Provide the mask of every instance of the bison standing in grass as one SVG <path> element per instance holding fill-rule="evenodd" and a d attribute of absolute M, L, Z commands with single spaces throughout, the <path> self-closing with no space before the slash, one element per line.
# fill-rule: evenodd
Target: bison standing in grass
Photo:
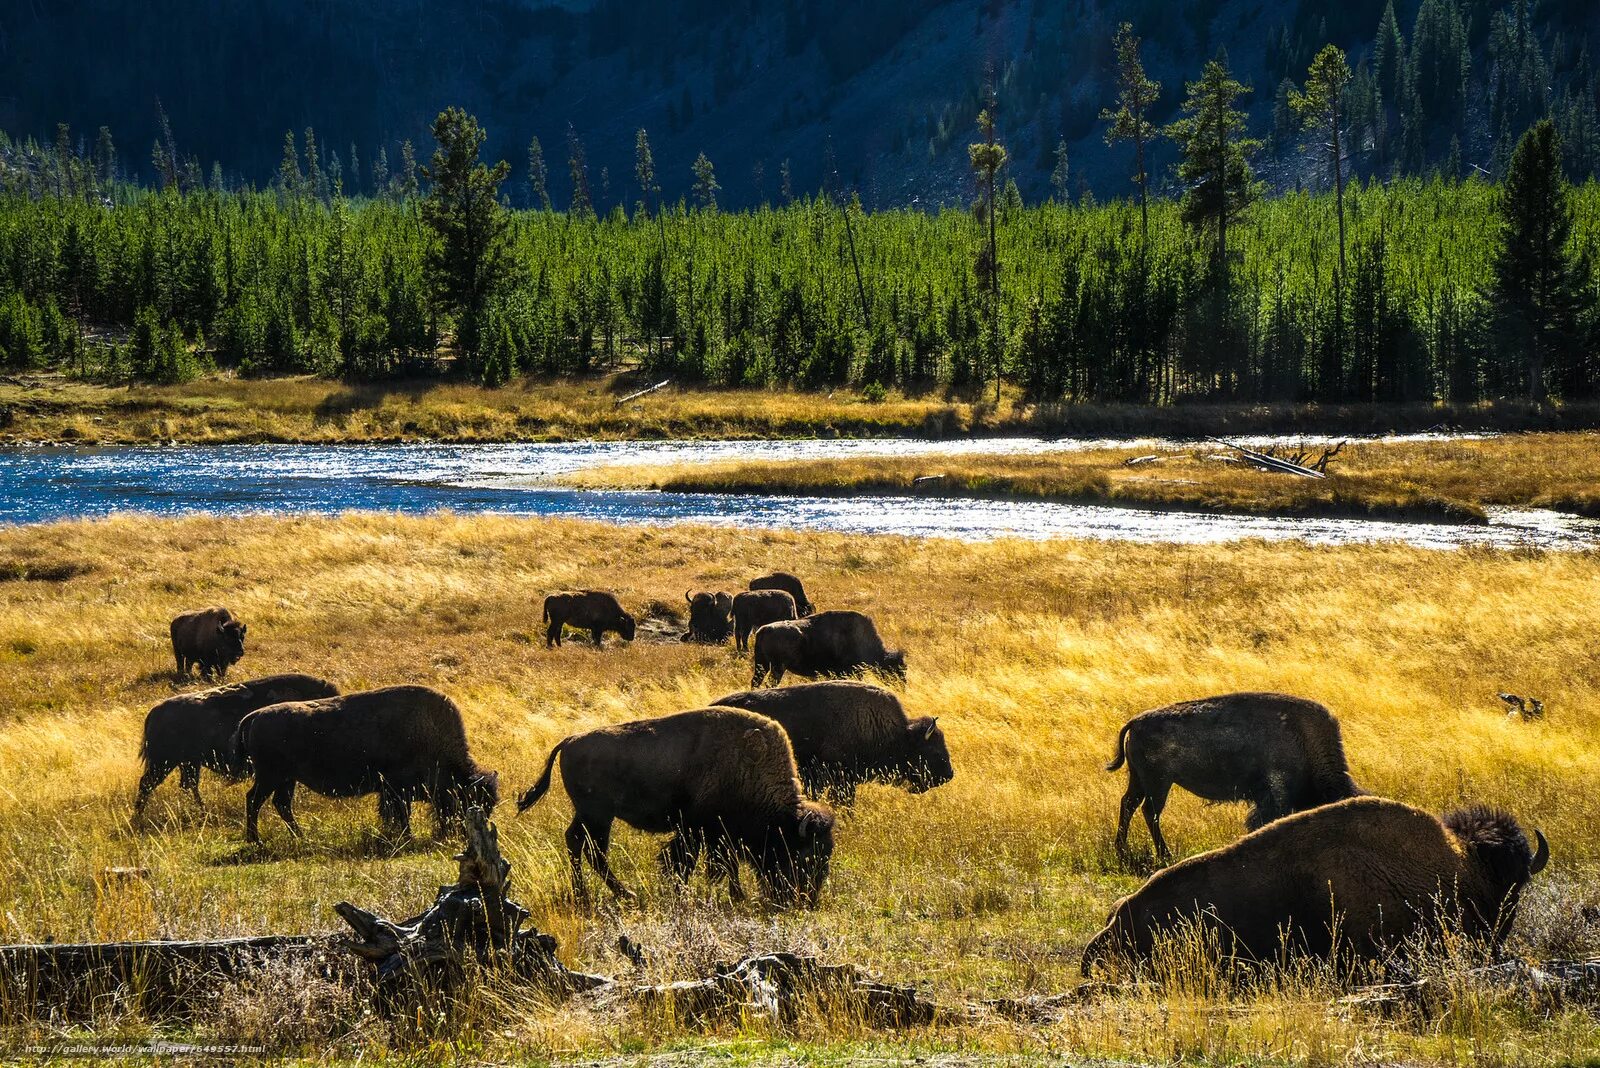
<path fill-rule="evenodd" d="M 546 597 L 543 607 L 543 619 L 547 624 L 547 647 L 561 646 L 564 626 L 590 631 L 596 648 L 601 646 L 604 634 L 609 631 L 616 633 L 625 640 L 632 641 L 636 633 L 635 618 L 625 611 L 616 597 L 606 592 L 589 590 L 579 592 L 554 594 Z"/>
<path fill-rule="evenodd" d="M 875 670 L 904 680 L 906 672 L 904 652 L 887 650 L 869 616 L 853 611 L 836 610 L 818 613 L 803 619 L 769 623 L 755 633 L 753 687 L 760 687 L 769 677 L 773 685 L 778 684 L 786 672 L 809 678 L 856 674 L 866 670 Z"/>
<path fill-rule="evenodd" d="M 796 606 L 798 617 L 813 615 L 814 607 L 807 597 L 800 579 L 794 575 L 786 572 L 775 572 L 751 581 L 748 586 L 749 591 L 779 590 L 789 593 L 793 599 Z"/>
<path fill-rule="evenodd" d="M 255 777 L 246 799 L 246 839 L 257 842 L 259 809 L 268 796 L 293 834 L 302 835 L 291 806 L 298 783 L 329 797 L 352 797 L 378 793 L 380 819 L 386 834 L 405 836 L 410 834 L 410 805 L 425 800 L 433 806 L 437 834 L 442 837 L 469 806 L 491 811 L 498 800 L 498 776 L 479 767 L 470 756 L 460 710 L 447 696 L 423 686 L 396 686 L 326 699 L 278 704 L 250 713 L 241 722 L 231 742 L 236 763 L 250 762 Z"/>
<path fill-rule="evenodd" d="M 793 596 L 784 590 L 771 590 L 743 591 L 733 598 L 732 607 L 736 647 L 741 651 L 748 650 L 749 636 L 767 623 L 796 619 L 800 614 Z"/>
<path fill-rule="evenodd" d="M 339 692 L 332 683 L 305 674 L 281 674 L 172 697 L 153 707 L 146 716 L 141 749 L 143 768 L 135 804 L 135 817 L 141 815 L 153 791 L 176 769 L 180 772 L 180 788 L 191 792 L 197 805 L 201 804 L 199 785 L 202 767 L 234 778 L 245 774 L 247 768 L 234 762 L 230 740 L 244 715 L 269 705 L 334 696 Z"/>
<path fill-rule="evenodd" d="M 840 803 L 851 804 L 857 786 L 872 781 L 902 786 L 917 794 L 950 782 L 954 773 L 944 735 L 934 717 L 909 718 L 897 696 L 882 687 L 854 681 L 830 681 L 733 693 L 712 702 L 718 706 L 741 708 L 769 717 L 783 726 L 789 737 L 803 784 L 815 796 L 826 790 Z"/>
<path fill-rule="evenodd" d="M 1128 765 L 1128 786 L 1121 803 L 1116 840 L 1117 852 L 1127 855 L 1129 827 L 1134 811 L 1141 806 L 1157 855 L 1165 863 L 1172 855 L 1160 831 L 1160 816 L 1174 783 L 1209 801 L 1249 801 L 1252 805 L 1246 825 L 1251 831 L 1285 815 L 1359 795 L 1361 791 L 1349 774 L 1339 724 L 1327 708 L 1315 702 L 1275 693 L 1238 693 L 1164 706 L 1131 718 L 1119 734 L 1115 759 L 1106 768 L 1111 772 Z"/>
<path fill-rule="evenodd" d="M 237 620 L 226 607 L 213 607 L 179 615 L 170 623 L 170 634 L 177 672 L 180 677 L 188 677 L 191 667 L 198 667 L 203 678 L 225 678 L 226 670 L 243 657 L 247 625 Z"/>
<path fill-rule="evenodd" d="M 663 870 L 680 881 L 688 879 L 705 849 L 709 875 L 726 880 L 735 902 L 744 897 L 737 870 L 740 859 L 749 859 L 772 901 L 780 905 L 814 905 L 828 873 L 833 847 L 833 814 L 827 806 L 804 799 L 788 737 L 777 722 L 733 708 L 707 708 L 602 728 L 562 739 L 552 750 L 539 780 L 518 801 L 523 812 L 547 794 L 557 759 L 575 813 L 566 835 L 574 891 L 580 900 L 587 898 L 581 865 L 586 858 L 616 897 L 634 899 L 609 868 L 608 851 L 612 822 L 618 819 L 645 832 L 674 835 L 659 854 Z"/>
<path fill-rule="evenodd" d="M 1277 960 L 1285 952 L 1327 958 L 1350 956 L 1369 962 L 1415 938 L 1436 938 L 1448 927 L 1496 948 L 1512 927 L 1522 887 L 1547 864 L 1549 849 L 1543 835 L 1535 830 L 1536 852 L 1510 814 L 1478 806 L 1447 813 L 1442 819 L 1398 802 L 1374 797 L 1358 797 L 1283 818 L 1221 849 L 1191 857 L 1157 873 L 1142 888 L 1115 904 L 1107 926 L 1090 941 L 1082 959 L 1084 975 L 1101 959 L 1149 961 L 1160 939 L 1202 937 L 1227 957 L 1262 962 Z"/>
<path fill-rule="evenodd" d="M 726 640 L 732 628 L 731 614 L 736 599 L 723 592 L 702 592 L 691 594 L 686 592 L 685 597 L 689 607 L 688 629 L 681 639 L 685 642 L 699 642 L 711 644 L 720 644 Z"/>

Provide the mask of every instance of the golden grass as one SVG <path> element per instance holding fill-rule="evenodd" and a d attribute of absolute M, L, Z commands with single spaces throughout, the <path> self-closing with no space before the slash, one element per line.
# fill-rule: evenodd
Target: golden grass
<path fill-rule="evenodd" d="M 575 966 L 625 973 L 611 946 L 624 931 L 650 951 L 649 975 L 678 978 L 749 951 L 794 947 L 864 964 L 950 1000 L 1061 991 L 1076 984 L 1079 951 L 1117 897 L 1138 884 L 1110 848 L 1121 776 L 1104 772 L 1118 724 L 1142 708 L 1245 687 L 1286 690 L 1327 702 L 1343 719 L 1355 777 L 1367 788 L 1437 810 L 1469 799 L 1504 805 L 1550 836 L 1554 861 L 1527 897 L 1517 946 L 1539 954 L 1595 953 L 1600 931 L 1582 918 L 1600 902 L 1600 643 L 1600 555 L 1249 544 L 1214 547 L 1006 541 L 985 544 L 681 527 L 626 529 L 570 521 L 357 515 L 314 519 L 122 518 L 0 530 L 0 575 L 48 574 L 0 581 L 0 942 L 334 930 L 331 904 L 344 898 L 394 917 L 413 913 L 452 871 L 448 848 L 422 844 L 391 855 L 376 838 L 374 804 L 300 796 L 308 840 L 295 844 L 269 811 L 261 850 L 242 846 L 242 791 L 206 774 L 204 815 L 168 782 L 153 799 L 154 830 L 129 826 L 143 711 L 174 691 L 165 623 L 177 610 L 222 601 L 250 623 L 251 648 L 237 675 L 310 670 L 351 689 L 409 681 L 438 686 L 462 704 L 478 759 L 501 772 L 506 797 L 532 782 L 552 742 L 573 730 L 691 707 L 748 683 L 748 662 L 730 648 L 693 647 L 650 625 L 630 647 L 544 649 L 537 616 L 543 593 L 578 584 L 613 588 L 633 610 L 662 622 L 687 587 L 730 588 L 777 564 L 800 572 L 819 605 L 867 609 L 910 658 L 909 709 L 943 716 L 958 777 L 927 796 L 869 786 L 840 826 L 834 875 L 818 912 L 777 915 L 708 898 L 702 882 L 680 903 L 655 877 L 656 840 L 624 829 L 613 844 L 619 874 L 644 892 L 641 908 L 577 912 L 568 898 L 561 833 L 571 811 L 560 789 L 522 818 L 506 805 L 498 818 L 520 899 Z M 580 1005 L 545 1008 L 487 991 L 479 1026 L 405 1041 L 370 1019 L 277 1032 L 270 1022 L 286 987 L 316 1001 L 302 983 L 268 979 L 185 1032 L 222 1039 L 258 1027 L 313 1056 L 373 1056 L 401 1049 L 418 1059 L 596 1056 L 695 1049 L 738 1062 L 966 1053 L 1265 1063 L 1559 1064 L 1600 1056 L 1600 1021 L 1574 1008 L 1535 1012 L 1490 992 L 1436 1018 L 1384 1017 L 1331 1006 L 1326 985 L 1287 983 L 1249 998 L 1205 992 L 1137 993 L 1073 1008 L 1059 1024 L 941 1027 L 889 1042 L 850 1021 L 814 1021 L 800 1046 L 759 1026 L 703 1030 Z M 1167 835 L 1181 854 L 1219 845 L 1240 834 L 1243 811 L 1173 793 Z M 1550 717 L 1538 725 L 1506 720 L 1496 690 L 1541 696 Z M 92 1034 L 148 1035 L 153 1025 L 114 1012 Z M 0 1042 L 61 1033 L 35 1022 L 0 1033 Z M 145 868 L 144 879 L 108 878 L 111 867 Z"/>
<path fill-rule="evenodd" d="M 1349 443 L 1330 465 L 1330 478 L 1317 480 L 1261 471 L 1239 462 L 1222 446 L 1206 445 L 1166 449 L 1122 448 L 1025 456 L 926 456 L 797 461 L 752 461 L 648 467 L 602 467 L 564 476 L 563 480 L 584 487 L 640 487 L 682 492 L 814 495 L 901 494 L 917 492 L 916 478 L 939 476 L 924 492 L 940 495 L 1029 498 L 1088 503 L 1278 515 L 1323 515 L 1481 522 L 1488 506 L 1546 507 L 1589 515 L 1600 514 L 1600 481 L 1594 473 L 1600 433 L 1577 432 L 1521 434 L 1471 440 Z M 1154 455 L 1156 461 L 1129 466 L 1128 461 Z"/>
<path fill-rule="evenodd" d="M 1600 426 L 1600 409 L 1592 405 L 1539 410 L 1515 403 L 1465 407 L 1426 404 L 1345 406 L 1206 404 L 1160 407 L 1028 403 L 1010 386 L 999 401 L 948 396 L 941 390 L 910 396 L 894 390 L 878 401 L 846 388 L 824 393 L 787 390 L 684 388 L 676 385 L 619 406 L 618 399 L 653 382 L 631 371 L 552 381 L 523 378 L 496 390 L 439 378 L 356 385 L 310 376 L 258 379 L 212 376 L 184 385 L 101 386 L 47 373 L 0 377 L 0 442 L 79 442 L 104 444 L 270 442 L 336 443 L 404 441 L 490 442 L 608 439 L 926 436 L 1028 434 L 1118 437 L 1264 433 L 1378 433 L 1448 424 L 1469 428 L 1526 429 Z"/>

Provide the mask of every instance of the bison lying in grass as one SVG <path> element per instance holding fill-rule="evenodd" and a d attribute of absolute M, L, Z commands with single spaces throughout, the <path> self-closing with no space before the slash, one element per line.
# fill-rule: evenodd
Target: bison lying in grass
<path fill-rule="evenodd" d="M 233 777 L 245 775 L 247 768 L 235 762 L 229 741 L 244 716 L 257 709 L 282 702 L 309 700 L 337 695 L 338 689 L 327 681 L 304 674 L 281 674 L 172 697 L 153 707 L 146 716 L 141 753 L 143 768 L 135 804 L 135 817 L 141 815 L 151 794 L 175 769 L 180 771 L 180 787 L 192 793 L 197 805 L 201 803 L 199 784 L 202 767 Z"/>
<path fill-rule="evenodd" d="M 733 693 L 713 701 L 713 705 L 746 709 L 777 720 L 789 735 L 803 784 L 814 796 L 826 791 L 843 804 L 852 803 L 857 786 L 872 781 L 904 786 L 916 794 L 950 782 L 954 774 L 943 732 L 932 717 L 909 718 L 897 696 L 882 687 L 854 681 L 829 681 Z"/>
<path fill-rule="evenodd" d="M 736 648 L 743 651 L 748 649 L 750 635 L 766 624 L 799 618 L 799 613 L 793 596 L 786 591 L 774 590 L 743 591 L 733 598 L 732 607 Z"/>
<path fill-rule="evenodd" d="M 297 783 L 329 797 L 351 797 L 378 793 L 380 822 L 388 835 L 410 834 L 410 804 L 427 800 L 434 809 L 436 832 L 442 838 L 468 806 L 491 812 L 498 799 L 498 776 L 479 767 L 470 756 L 460 710 L 445 694 L 423 686 L 397 686 L 319 700 L 277 704 L 251 713 L 242 720 L 231 744 L 236 762 L 250 761 L 255 777 L 246 799 L 246 839 L 258 842 L 258 812 L 268 796 L 293 834 L 302 834 L 291 807 Z"/>
<path fill-rule="evenodd" d="M 1116 756 L 1106 769 L 1113 772 L 1128 763 L 1128 787 L 1122 799 L 1116 839 L 1118 853 L 1127 854 L 1129 825 L 1135 809 L 1141 806 L 1158 857 L 1164 862 L 1172 856 L 1160 829 L 1160 817 L 1170 790 L 1175 783 L 1209 801 L 1248 801 L 1253 805 L 1246 824 L 1251 831 L 1287 814 L 1362 794 L 1349 775 L 1339 724 L 1327 708 L 1315 702 L 1275 693 L 1236 693 L 1157 708 L 1134 717 L 1119 732 Z"/>
<path fill-rule="evenodd" d="M 688 629 L 681 639 L 685 642 L 698 642 L 718 645 L 726 640 L 732 628 L 731 614 L 736 599 L 723 592 L 702 592 L 690 594 L 686 591 L 685 596 L 689 610 Z"/>
<path fill-rule="evenodd" d="M 213 607 L 179 615 L 170 623 L 170 634 L 178 676 L 187 678 L 191 667 L 198 667 L 203 678 L 225 678 L 226 670 L 243 657 L 247 625 L 235 619 L 227 608 Z"/>
<path fill-rule="evenodd" d="M 786 672 L 809 678 L 857 674 L 865 670 L 876 670 L 905 680 L 905 654 L 885 648 L 871 618 L 856 611 L 834 610 L 815 614 L 806 618 L 767 624 L 756 632 L 753 657 L 754 663 L 753 687 L 760 687 L 768 678 L 774 686 L 779 683 Z"/>
<path fill-rule="evenodd" d="M 605 632 L 615 632 L 625 640 L 632 641 L 636 633 L 635 618 L 625 611 L 616 597 L 606 592 L 589 590 L 579 592 L 554 594 L 546 597 L 543 606 L 543 621 L 547 623 L 547 648 L 562 645 L 564 626 L 590 631 L 596 648 L 601 645 Z"/>
<path fill-rule="evenodd" d="M 581 866 L 585 858 L 617 897 L 634 898 L 609 868 L 608 852 L 612 821 L 619 819 L 642 831 L 674 835 L 659 855 L 664 871 L 682 881 L 692 873 L 704 848 L 710 876 L 726 880 L 734 901 L 744 898 L 737 871 L 740 858 L 748 858 L 775 904 L 813 906 L 827 876 L 833 847 L 833 816 L 827 806 L 803 798 L 790 743 L 782 728 L 770 719 L 733 708 L 708 708 L 597 729 L 565 738 L 553 748 L 539 780 L 518 801 L 523 812 L 547 794 L 558 757 L 565 787 L 576 811 L 566 834 L 574 892 L 581 900 L 587 898 Z"/>
<path fill-rule="evenodd" d="M 1159 940 L 1176 934 L 1201 935 L 1227 958 L 1267 962 L 1287 953 L 1327 958 L 1348 955 L 1370 963 L 1409 940 L 1433 938 L 1450 927 L 1495 948 L 1510 930 L 1523 886 L 1546 865 L 1550 849 L 1537 830 L 1535 852 L 1511 815 L 1479 806 L 1438 817 L 1395 801 L 1360 796 L 1280 819 L 1221 849 L 1191 857 L 1157 873 L 1142 888 L 1115 904 L 1107 926 L 1090 941 L 1081 962 L 1085 976 L 1103 958 L 1149 961 Z"/>

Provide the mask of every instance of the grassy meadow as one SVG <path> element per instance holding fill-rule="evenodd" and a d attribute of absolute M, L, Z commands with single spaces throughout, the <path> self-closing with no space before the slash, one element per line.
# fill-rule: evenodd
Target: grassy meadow
<path fill-rule="evenodd" d="M 1350 442 L 1329 463 L 1327 480 L 1316 480 L 1259 471 L 1222 446 L 1209 443 L 1171 447 L 1126 447 L 1035 455 L 877 457 L 796 461 L 747 461 L 653 467 L 609 466 L 580 471 L 562 480 L 586 487 L 643 487 L 675 492 L 784 494 L 818 496 L 914 493 L 918 477 L 939 478 L 930 492 L 944 496 L 1001 497 L 1254 514 L 1323 515 L 1482 522 L 1491 506 L 1542 507 L 1588 515 L 1600 514 L 1600 486 L 1592 472 L 1600 435 L 1589 433 L 1534 433 L 1475 439 Z"/>
<path fill-rule="evenodd" d="M 342 898 L 391 917 L 413 915 L 454 872 L 450 845 L 389 846 L 377 838 L 374 800 L 333 802 L 300 790 L 301 843 L 267 809 L 259 849 L 242 843 L 243 789 L 205 773 L 203 813 L 169 781 L 153 798 L 149 829 L 129 824 L 144 710 L 175 691 L 166 622 L 181 609 L 223 602 L 250 624 L 249 649 L 234 678 L 303 669 L 352 689 L 405 682 L 435 685 L 461 703 L 477 759 L 500 772 L 505 799 L 530 785 L 552 743 L 572 731 L 696 706 L 749 683 L 749 662 L 731 649 L 680 644 L 675 623 L 685 587 L 734 590 L 764 568 L 798 571 L 818 606 L 866 609 L 909 658 L 908 710 L 941 715 L 958 776 L 922 797 L 870 785 L 841 821 L 832 879 L 818 911 L 782 915 L 712 897 L 699 879 L 681 901 L 656 876 L 656 839 L 619 827 L 612 860 L 642 904 L 579 911 L 568 894 L 562 833 L 571 811 L 561 788 L 523 817 L 503 803 L 497 818 L 519 899 L 575 967 L 628 973 L 613 945 L 623 932 L 647 949 L 646 976 L 681 979 L 748 952 L 790 948 L 861 964 L 951 1002 L 1064 991 L 1077 984 L 1079 953 L 1116 898 L 1138 885 L 1110 845 L 1124 776 L 1103 771 L 1124 718 L 1160 703 L 1238 689 L 1279 689 L 1322 700 L 1342 717 L 1354 777 L 1368 789 L 1437 810 L 1470 800 L 1503 805 L 1550 837 L 1553 862 L 1529 889 L 1513 949 L 1543 958 L 1600 952 L 1600 554 L 1243 544 L 1205 547 L 1006 541 L 984 543 L 680 527 L 650 528 L 448 515 L 158 520 L 139 517 L 0 529 L 0 943 L 334 931 Z M 1146 1063 L 1552 1065 L 1600 1061 L 1600 1018 L 1504 992 L 1470 992 L 1441 1014 L 1377 1014 L 1337 1004 L 1338 989 L 1313 975 L 1242 995 L 1213 987 L 1142 989 L 1075 1005 L 1055 1024 L 984 1022 L 891 1036 L 825 1017 L 785 1035 L 754 1025 L 703 1030 L 585 1002 L 548 1007 L 503 990 L 480 990 L 476 1026 L 406 1038 L 311 977 L 268 976 L 242 986 L 190 1022 L 163 1030 L 114 1005 L 89 1026 L 0 1018 L 0 1046 L 80 1034 L 135 1040 L 156 1034 L 271 1044 L 316 1061 L 403 1053 L 416 1060 L 715 1058 L 725 1063 L 1058 1056 Z M 543 648 L 541 596 L 576 585 L 612 588 L 642 621 L 630 646 Z M 1180 856 L 1222 844 L 1242 832 L 1242 806 L 1208 806 L 1175 790 L 1163 826 Z M 1541 697 L 1545 722 L 1508 721 L 1497 690 Z M 1133 842 L 1147 870 L 1150 846 L 1136 820 Z M 111 868 L 144 868 L 144 878 L 112 878 Z"/>

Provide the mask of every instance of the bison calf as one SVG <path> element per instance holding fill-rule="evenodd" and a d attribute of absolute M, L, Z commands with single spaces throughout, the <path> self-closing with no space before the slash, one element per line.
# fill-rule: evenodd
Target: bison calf
<path fill-rule="evenodd" d="M 813 605 L 806 596 L 801 580 L 794 575 L 786 572 L 775 572 L 751 581 L 748 586 L 749 591 L 781 590 L 790 594 L 796 604 L 798 616 L 802 617 L 812 615 L 815 609 Z"/>
<path fill-rule="evenodd" d="M 327 681 L 304 674 L 281 674 L 172 697 L 153 707 L 146 716 L 141 749 L 143 768 L 135 803 L 135 817 L 141 815 L 151 794 L 176 768 L 180 773 L 180 788 L 191 792 L 197 805 L 202 803 L 199 788 L 202 767 L 233 777 L 243 776 L 246 767 L 235 763 L 230 740 L 243 716 L 267 705 L 334 696 L 339 690 Z"/>
<path fill-rule="evenodd" d="M 564 738 L 553 748 L 539 780 L 518 801 L 519 812 L 528 809 L 547 793 L 557 758 L 575 814 L 565 836 L 574 891 L 581 901 L 586 895 L 581 864 L 586 858 L 615 896 L 633 899 L 608 866 L 608 851 L 612 822 L 618 819 L 642 831 L 674 835 L 660 853 L 662 868 L 680 881 L 689 878 L 704 847 L 710 876 L 726 880 L 734 901 L 744 898 L 737 869 L 741 857 L 749 860 L 774 903 L 813 905 L 828 874 L 833 847 L 833 815 L 826 806 L 803 798 L 791 746 L 782 726 L 762 716 L 733 708 L 708 708 L 602 728 Z"/>
<path fill-rule="evenodd" d="M 579 592 L 554 594 L 546 597 L 543 606 L 543 619 L 547 624 L 547 648 L 562 645 L 563 628 L 569 625 L 577 629 L 590 631 L 596 648 L 601 646 L 604 634 L 609 631 L 616 633 L 625 640 L 632 641 L 636 633 L 636 624 L 633 616 L 625 611 L 616 597 L 606 592 L 589 590 Z"/>
<path fill-rule="evenodd" d="M 1288 814 L 1362 794 L 1349 773 L 1338 722 L 1327 708 L 1316 702 L 1274 693 L 1237 693 L 1165 706 L 1135 716 L 1120 730 L 1115 758 L 1107 767 L 1111 772 L 1128 765 L 1128 786 L 1121 802 L 1116 840 L 1118 853 L 1126 855 L 1129 826 L 1135 809 L 1141 806 L 1157 855 L 1164 863 L 1172 856 L 1160 830 L 1160 817 L 1171 787 L 1176 784 L 1209 801 L 1248 801 L 1253 805 L 1246 822 L 1250 831 Z"/>
<path fill-rule="evenodd" d="M 410 835 L 410 804 L 425 800 L 433 806 L 437 834 L 443 836 L 468 806 L 491 811 L 498 799 L 498 775 L 481 769 L 470 756 L 460 710 L 445 694 L 423 686 L 398 686 L 318 700 L 278 704 L 252 712 L 242 720 L 231 742 L 236 762 L 250 761 L 255 777 L 246 799 L 246 839 L 258 842 L 258 812 L 268 796 L 294 835 L 302 835 L 291 806 L 298 783 L 329 797 L 351 797 L 377 793 L 380 819 L 386 834 Z"/>
<path fill-rule="evenodd" d="M 754 670 L 752 685 L 759 688 L 768 677 L 775 686 L 787 672 L 808 678 L 855 674 L 871 669 L 904 679 L 906 672 L 904 653 L 886 649 L 871 619 L 858 611 L 835 610 L 815 614 L 802 619 L 770 623 L 756 631 L 753 656 Z"/>
<path fill-rule="evenodd" d="M 712 702 L 718 706 L 742 708 L 777 720 L 789 737 L 803 784 L 813 796 L 826 791 L 843 804 L 852 803 L 858 785 L 873 781 L 904 786 L 916 794 L 948 783 L 955 775 L 943 733 L 934 717 L 909 718 L 897 696 L 882 687 L 860 682 L 830 681 L 733 693 Z"/>
<path fill-rule="evenodd" d="M 1191 857 L 1157 873 L 1140 890 L 1116 903 L 1106 927 L 1091 940 L 1081 961 L 1086 977 L 1098 960 L 1117 958 L 1138 962 L 1150 959 L 1159 941 L 1177 935 L 1203 938 L 1225 956 L 1263 962 L 1277 959 L 1285 952 L 1328 958 L 1348 953 L 1363 961 L 1376 961 L 1386 951 L 1416 937 L 1437 939 L 1446 926 L 1496 948 L 1513 923 L 1522 887 L 1545 866 L 1550 852 L 1542 834 L 1536 831 L 1537 851 L 1532 850 L 1517 822 L 1505 812 L 1478 807 L 1447 813 L 1442 819 L 1389 799 L 1358 797 L 1283 818 L 1221 849 Z"/>
<path fill-rule="evenodd" d="M 220 679 L 226 675 L 227 669 L 243 657 L 247 625 L 235 619 L 227 608 L 213 607 L 179 615 L 170 623 L 170 634 L 178 675 L 187 678 L 191 666 L 197 666 L 203 677 Z"/>
<path fill-rule="evenodd" d="M 711 644 L 718 644 L 726 640 L 732 628 L 731 614 L 736 600 L 724 592 L 702 592 L 691 594 L 686 592 L 685 596 L 689 607 L 688 629 L 681 639 L 685 642 L 699 642 Z"/>
<path fill-rule="evenodd" d="M 787 591 L 775 589 L 741 592 L 733 598 L 732 607 L 736 648 L 742 651 L 748 649 L 749 636 L 767 623 L 796 619 L 800 615 L 794 597 Z"/>

